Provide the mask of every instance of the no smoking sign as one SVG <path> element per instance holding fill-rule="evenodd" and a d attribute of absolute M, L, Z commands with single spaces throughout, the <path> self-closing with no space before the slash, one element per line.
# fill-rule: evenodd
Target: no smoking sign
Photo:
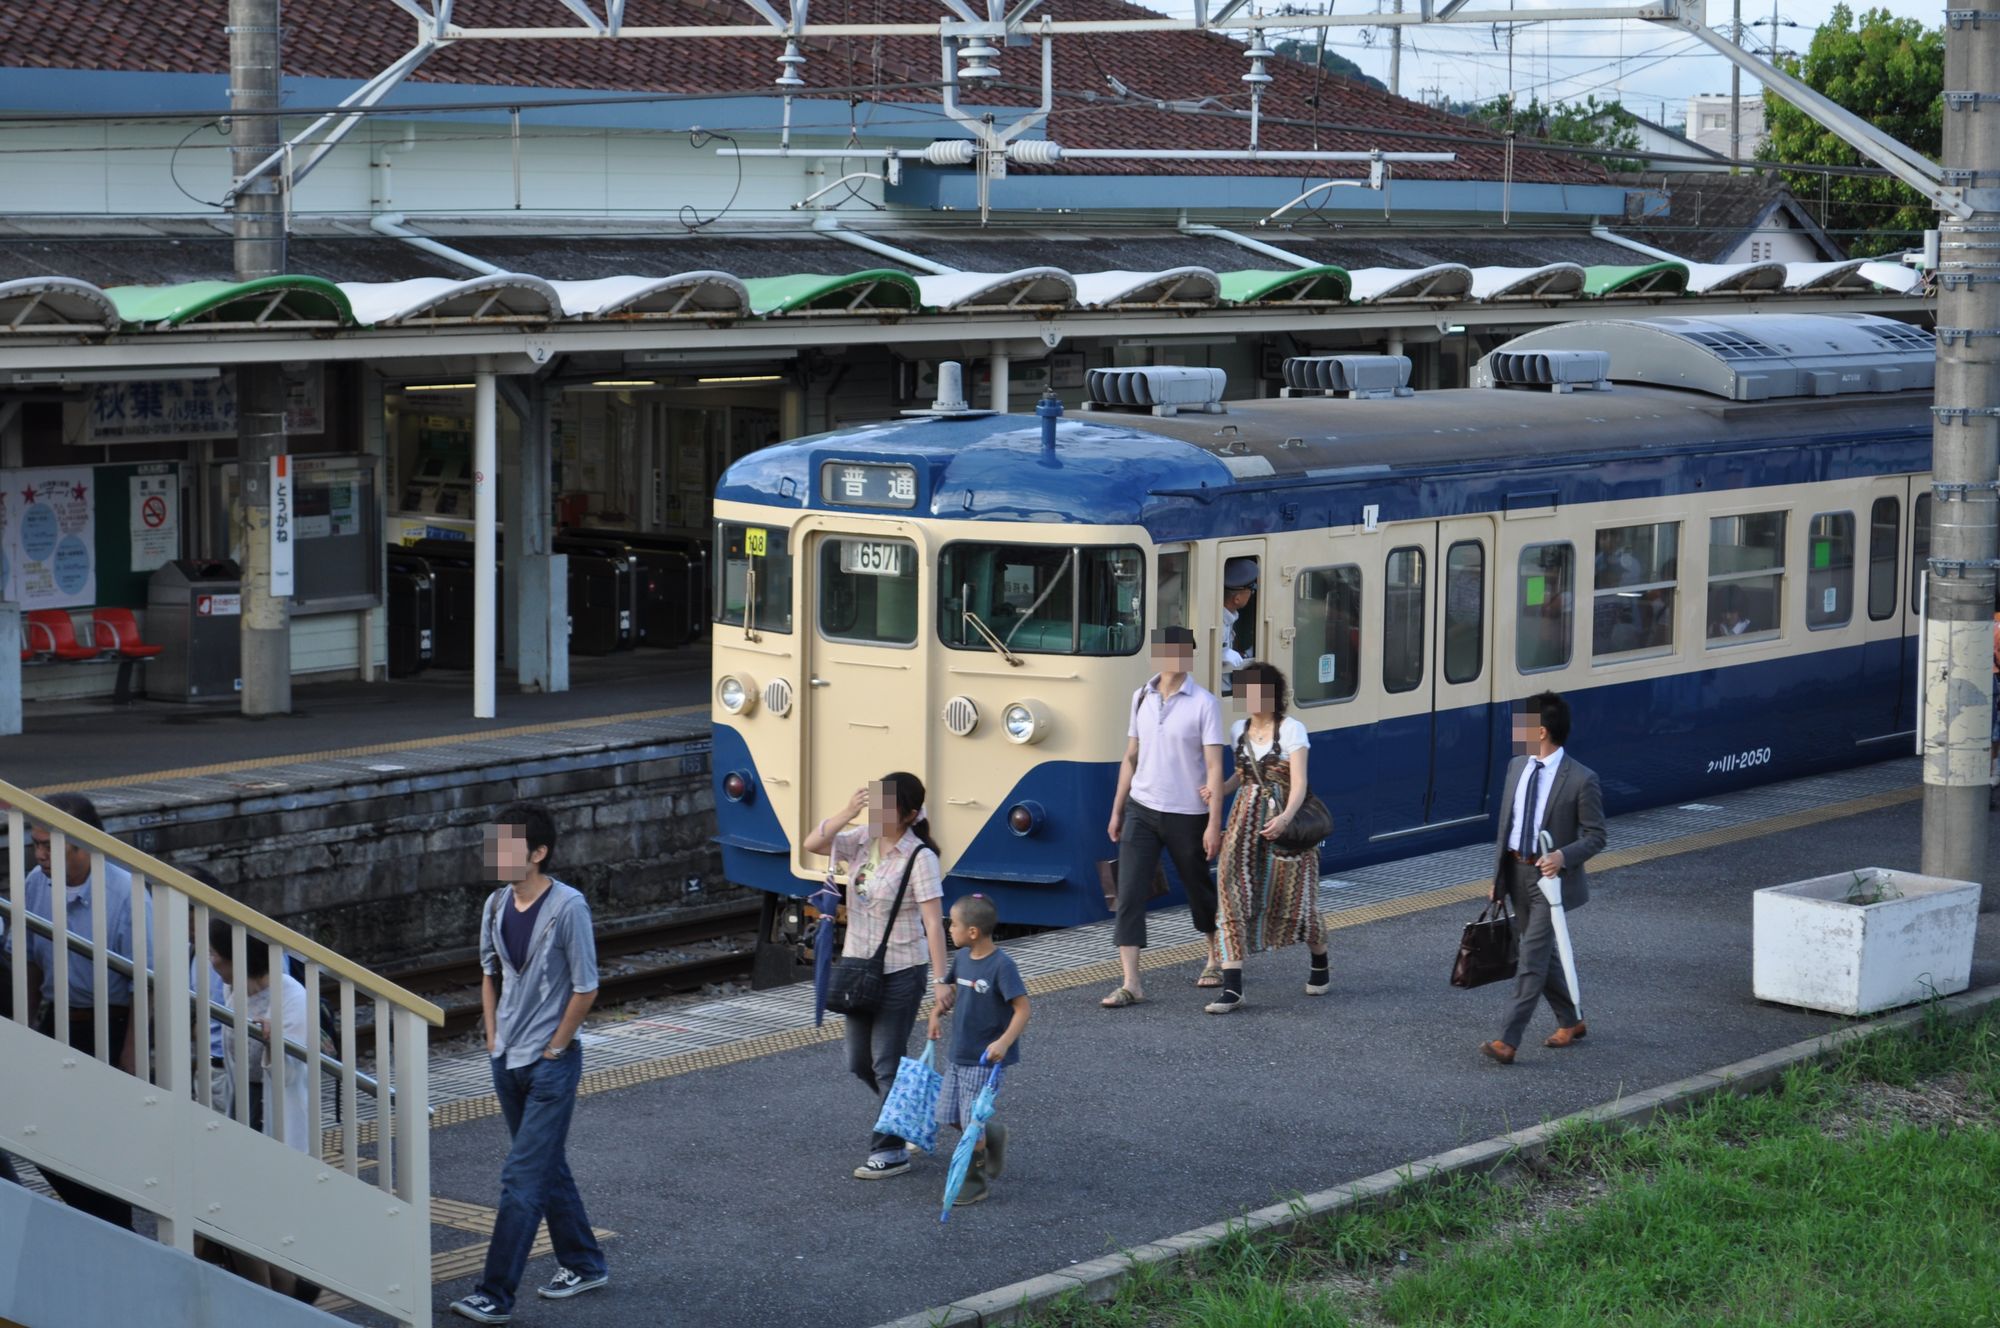
<path fill-rule="evenodd" d="M 156 495 L 145 498 L 142 505 L 141 517 L 145 526 L 150 529 L 158 529 L 165 525 L 168 518 L 168 511 L 166 503 L 162 497 Z"/>

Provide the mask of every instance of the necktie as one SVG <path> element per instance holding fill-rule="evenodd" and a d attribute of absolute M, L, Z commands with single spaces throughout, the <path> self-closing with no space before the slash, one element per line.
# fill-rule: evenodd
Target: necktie
<path fill-rule="evenodd" d="M 1535 759 L 1530 766 L 1526 781 L 1526 794 L 1522 810 L 1519 840 L 1519 853 L 1531 859 L 1537 857 L 1535 841 L 1537 799 L 1539 776 L 1542 770 L 1542 763 Z"/>

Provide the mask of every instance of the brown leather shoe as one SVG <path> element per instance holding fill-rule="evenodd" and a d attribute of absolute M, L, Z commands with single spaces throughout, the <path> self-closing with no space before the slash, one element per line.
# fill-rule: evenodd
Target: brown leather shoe
<path fill-rule="evenodd" d="M 1482 1045 L 1480 1049 L 1482 1054 L 1505 1066 L 1514 1063 L 1516 1051 L 1515 1047 L 1498 1040 L 1493 1040 Z"/>
<path fill-rule="evenodd" d="M 1569 1046 L 1574 1042 L 1582 1040 L 1587 1034 L 1587 1024 L 1580 1020 L 1577 1024 L 1567 1028 L 1560 1028 L 1546 1040 L 1544 1046 L 1552 1048 L 1560 1048 Z"/>

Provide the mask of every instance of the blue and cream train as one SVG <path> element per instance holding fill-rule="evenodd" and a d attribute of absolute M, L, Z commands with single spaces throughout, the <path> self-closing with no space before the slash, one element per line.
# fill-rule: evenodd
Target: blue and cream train
<path fill-rule="evenodd" d="M 727 878 L 779 898 L 807 894 L 825 868 L 798 848 L 805 831 L 871 777 L 906 768 L 925 778 L 951 896 L 981 890 L 1011 923 L 1063 926 L 1105 917 L 1097 863 L 1116 854 L 1105 833 L 1133 690 L 1148 676 L 1147 629 L 1180 622 L 1197 632 L 1197 677 L 1220 692 L 1221 569 L 1229 558 L 1256 559 L 1261 587 L 1237 626 L 1237 648 L 1278 662 L 1294 683 L 1292 710 L 1312 732 L 1311 782 L 1335 814 L 1328 869 L 1415 854 L 1485 836 L 1508 753 L 1510 703 L 1549 687 L 1572 699 L 1576 750 L 1600 772 L 1613 813 L 1911 751 L 1920 578 L 1928 543 L 1932 340 L 1919 329 L 1879 317 L 1775 315 L 1558 325 L 1517 339 L 1479 362 L 1476 387 L 1415 393 L 1379 383 L 1381 358 L 1288 362 L 1286 379 L 1327 393 L 1144 408 L 1188 391 L 1189 371 L 1093 372 L 1100 409 L 1021 416 L 944 410 L 771 446 L 733 465 L 718 487 L 713 712 L 717 819 Z"/>

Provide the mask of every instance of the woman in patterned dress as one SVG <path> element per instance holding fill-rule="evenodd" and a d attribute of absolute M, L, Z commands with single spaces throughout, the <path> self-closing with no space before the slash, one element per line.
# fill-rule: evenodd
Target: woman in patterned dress
<path fill-rule="evenodd" d="M 1224 787 L 1224 796 L 1237 792 L 1224 832 L 1218 868 L 1219 921 L 1216 936 L 1225 980 L 1221 994 L 1204 1008 L 1210 1014 L 1227 1014 L 1243 1005 L 1243 962 L 1246 954 L 1306 941 L 1312 957 L 1305 992 L 1318 996 L 1330 988 L 1329 959 L 1318 906 L 1318 846 L 1297 852 L 1281 851 L 1275 844 L 1307 797 L 1308 733 L 1299 721 L 1286 715 L 1289 688 L 1282 672 L 1269 662 L 1253 661 L 1236 671 L 1233 687 L 1250 714 L 1234 724 L 1231 736 L 1237 770 Z"/>

